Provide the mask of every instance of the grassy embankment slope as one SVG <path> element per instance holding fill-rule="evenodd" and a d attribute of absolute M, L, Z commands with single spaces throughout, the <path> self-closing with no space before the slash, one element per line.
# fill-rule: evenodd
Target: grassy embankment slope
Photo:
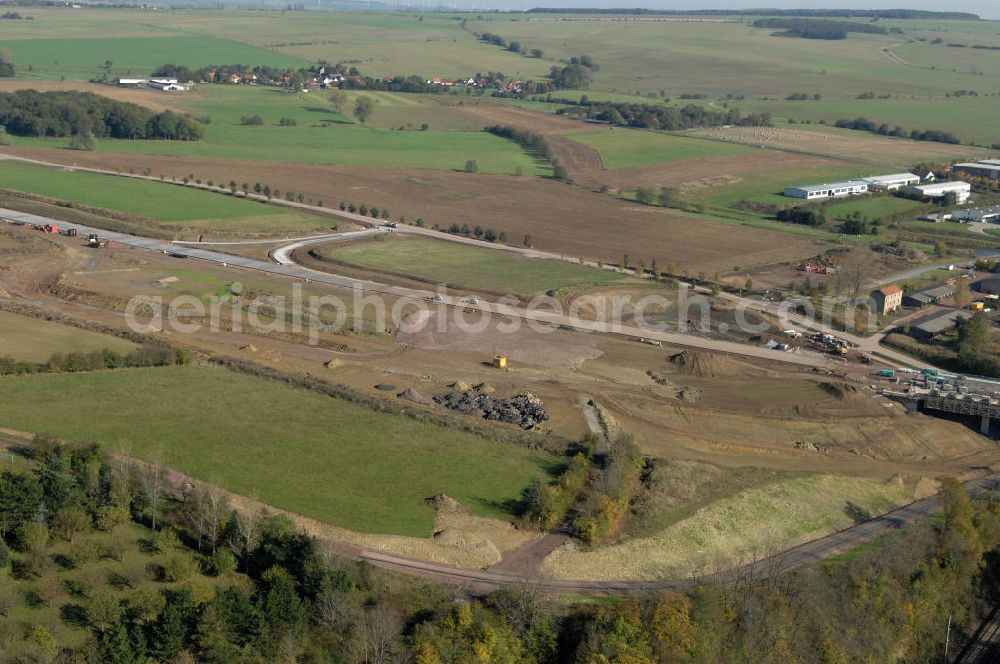
<path fill-rule="evenodd" d="M 9 356 L 19 361 L 41 363 L 49 359 L 54 353 L 89 352 L 107 349 L 119 353 L 126 353 L 137 348 L 135 344 L 119 338 L 21 315 L 0 311 L 0 355 Z"/>

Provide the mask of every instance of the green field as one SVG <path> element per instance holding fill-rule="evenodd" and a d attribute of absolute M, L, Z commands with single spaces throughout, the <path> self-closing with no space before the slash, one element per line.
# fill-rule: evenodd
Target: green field
<path fill-rule="evenodd" d="M 503 251 L 478 248 L 457 243 L 423 238 L 409 238 L 390 237 L 377 241 L 360 242 L 340 248 L 336 247 L 323 252 L 334 259 L 364 267 L 410 275 L 454 287 L 529 295 L 550 290 L 591 288 L 626 281 L 625 277 L 616 273 L 554 260 L 528 259 Z"/>
<path fill-rule="evenodd" d="M 709 206 L 723 211 L 728 214 L 727 208 L 742 200 L 768 204 L 785 205 L 795 203 L 795 199 L 791 199 L 781 195 L 785 187 L 820 182 L 833 182 L 859 176 L 858 169 L 851 166 L 837 167 L 819 166 L 792 170 L 777 170 L 750 172 L 742 174 L 738 182 L 702 188 L 690 193 L 690 198 L 697 202 L 703 202 Z"/>
<path fill-rule="evenodd" d="M 923 206 L 922 202 L 887 195 L 877 196 L 856 197 L 845 201 L 833 203 L 826 206 L 828 216 L 833 219 L 846 219 L 852 216 L 855 212 L 870 219 L 883 218 L 895 214 L 904 214 Z"/>
<path fill-rule="evenodd" d="M 281 67 L 300 67 L 308 64 L 301 59 L 256 48 L 241 42 L 204 35 L 192 36 L 179 34 L 167 36 L 154 32 L 145 36 L 120 37 L 104 28 L 105 35 L 86 38 L 64 38 L 58 37 L 5 40 L 4 47 L 10 49 L 12 57 L 25 74 L 44 75 L 49 78 L 59 75 L 74 79 L 86 80 L 105 70 L 99 64 L 110 61 L 109 77 L 124 76 L 131 74 L 148 75 L 158 66 L 168 63 L 182 63 L 193 68 L 215 64 L 248 63 Z"/>
<path fill-rule="evenodd" d="M 671 135 L 656 132 L 630 129 L 615 129 L 610 131 L 594 131 L 567 134 L 569 138 L 595 149 L 600 153 L 606 169 L 614 169 L 641 166 L 673 161 L 740 154 L 753 151 L 751 147 L 723 142 Z"/>
<path fill-rule="evenodd" d="M 206 157 L 394 168 L 422 168 L 442 170 L 462 170 L 469 159 L 477 160 L 480 173 L 551 175 L 551 168 L 547 162 L 529 154 L 513 142 L 490 134 L 441 110 L 425 96 L 382 93 L 367 93 L 377 101 L 371 126 L 358 124 L 350 116 L 353 102 L 349 101 L 342 114 L 335 112 L 328 102 L 326 92 L 318 90 L 307 94 L 289 94 L 277 88 L 207 84 L 199 87 L 198 92 L 172 98 L 186 109 L 211 119 L 201 141 L 168 141 L 100 140 L 97 151 L 177 156 Z M 15 138 L 14 145 L 45 147 L 65 147 L 67 139 Z M 266 123 L 260 126 L 240 125 L 241 116 L 259 114 Z M 296 126 L 278 126 L 282 118 L 295 119 Z M 419 130 L 425 121 L 432 128 L 427 131 Z M 399 125 L 410 129 L 400 131 Z"/>
<path fill-rule="evenodd" d="M 284 231 L 313 229 L 323 226 L 321 218 L 294 211 L 230 196 L 156 182 L 116 176 L 49 168 L 12 162 L 0 163 L 0 187 L 23 191 L 44 196 L 127 213 L 163 222 L 165 226 L 176 228 L 193 226 L 220 231 Z"/>
<path fill-rule="evenodd" d="M 479 515 L 510 519 L 509 505 L 535 477 L 545 474 L 556 462 L 555 457 L 483 440 L 470 434 L 452 431 L 404 417 L 382 413 L 312 392 L 216 368 L 190 366 L 65 375 L 38 375 L 0 378 L 1 427 L 34 432 L 45 431 L 68 439 L 97 441 L 112 449 L 127 447 L 133 455 L 148 458 L 160 450 L 167 465 L 206 481 L 218 481 L 238 494 L 256 491 L 264 502 L 330 523 L 366 532 L 430 537 L 433 515 L 424 499 L 443 492 Z M 54 402 L 72 405 L 66 408 L 51 408 Z"/>
<path fill-rule="evenodd" d="M 1000 111 L 1000 96 L 947 97 L 941 96 L 930 98 L 902 98 L 861 100 L 855 99 L 825 99 L 818 101 L 751 100 L 733 103 L 739 108 L 748 112 L 770 112 L 778 119 L 808 120 L 815 123 L 821 120 L 831 124 L 840 119 L 866 118 L 875 122 L 888 124 L 892 127 L 901 126 L 907 130 L 920 130 L 937 129 L 951 132 L 964 141 L 974 141 L 985 146 L 1000 142 L 1000 131 L 995 120 Z"/>
<path fill-rule="evenodd" d="M 10 356 L 19 361 L 41 363 L 46 361 L 55 353 L 88 352 L 106 349 L 120 353 L 127 353 L 137 346 L 120 338 L 21 315 L 0 311 L 0 355 Z"/>

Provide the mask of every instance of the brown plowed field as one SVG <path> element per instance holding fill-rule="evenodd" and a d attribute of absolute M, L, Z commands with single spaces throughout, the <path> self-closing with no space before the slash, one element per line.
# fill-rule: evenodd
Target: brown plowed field
<path fill-rule="evenodd" d="M 979 159 L 987 156 L 988 150 L 973 147 L 884 137 L 859 131 L 826 129 L 822 130 L 758 127 L 732 127 L 697 131 L 692 134 L 743 144 L 815 153 L 852 161 L 879 164 L 895 164 L 902 169 L 916 163 L 940 161 L 946 162 L 956 159 Z"/>
<path fill-rule="evenodd" d="M 573 180 L 591 186 L 596 182 L 598 187 L 601 183 L 596 175 L 605 171 L 601 154 L 595 149 L 564 137 L 562 134 L 579 131 L 585 126 L 582 122 L 553 114 L 531 111 L 511 106 L 489 104 L 470 106 L 450 106 L 447 111 L 482 123 L 484 127 L 494 125 L 508 125 L 533 131 L 545 135 L 553 154 L 554 158 L 567 168 Z M 593 125 L 599 128 L 606 128 L 606 125 Z"/>
<path fill-rule="evenodd" d="M 454 105 L 446 107 L 447 111 L 482 123 L 483 126 L 498 125 L 507 125 L 519 127 L 546 135 L 561 134 L 580 131 L 584 128 L 589 126 L 578 120 L 574 120 L 560 115 L 528 110 L 513 106 L 487 103 L 485 104 L 465 104 L 461 106 Z M 592 125 L 597 128 L 610 128 L 610 125 Z"/>
<path fill-rule="evenodd" d="M 803 237 L 685 215 L 665 209 L 637 205 L 547 179 L 402 169 L 366 169 L 337 166 L 188 158 L 24 148 L 4 148 L 12 154 L 54 162 L 139 172 L 148 167 L 153 175 L 182 176 L 188 174 L 218 182 L 259 182 L 324 201 L 329 208 L 343 201 L 389 208 L 394 218 L 404 214 L 410 222 L 422 217 L 427 225 L 469 224 L 506 232 L 513 243 L 530 234 L 537 249 L 618 263 L 624 253 L 647 262 L 655 258 L 662 268 L 672 264 L 682 270 L 714 272 L 791 260 L 818 253 L 818 243 Z"/>
<path fill-rule="evenodd" d="M 154 111 L 172 110 L 183 112 L 193 112 L 193 109 L 183 106 L 186 96 L 194 93 L 170 93 L 147 89 L 122 88 L 117 86 L 76 82 L 36 81 L 29 81 L 18 79 L 0 79 L 0 92 L 10 92 L 23 89 L 33 89 L 41 92 L 54 91 L 82 91 L 89 92 L 119 101 L 135 103 L 149 108 Z"/>
<path fill-rule="evenodd" d="M 688 184 L 735 183 L 742 179 L 744 175 L 765 172 L 785 173 L 800 170 L 833 169 L 848 166 L 845 162 L 823 157 L 775 151 L 680 160 L 651 165 L 597 172 L 589 171 L 573 175 L 575 180 L 589 186 L 604 184 L 613 189 L 632 190 L 640 186 L 656 188 Z"/>

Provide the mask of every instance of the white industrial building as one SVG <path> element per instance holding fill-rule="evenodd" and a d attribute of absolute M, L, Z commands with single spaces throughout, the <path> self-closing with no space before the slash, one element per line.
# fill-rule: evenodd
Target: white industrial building
<path fill-rule="evenodd" d="M 152 79 L 146 84 L 151 88 L 163 91 L 186 91 L 186 87 L 177 83 L 176 79 Z"/>
<path fill-rule="evenodd" d="M 919 184 L 921 180 L 919 176 L 908 172 L 886 175 L 874 176 L 863 178 L 869 185 L 870 191 L 893 191 Z"/>
<path fill-rule="evenodd" d="M 971 194 L 971 184 L 961 181 L 953 181 L 951 182 L 939 182 L 928 184 L 914 186 L 910 187 L 908 191 L 912 194 L 918 195 L 926 199 L 934 199 L 941 198 L 949 194 L 954 193 L 958 204 L 962 204 L 968 200 Z"/>
<path fill-rule="evenodd" d="M 121 87 L 138 88 L 151 88 L 163 91 L 186 91 L 187 89 L 184 85 L 180 85 L 177 78 L 117 78 L 117 85 Z"/>
<path fill-rule="evenodd" d="M 808 200 L 849 196 L 867 193 L 869 189 L 869 182 L 862 180 L 852 180 L 843 182 L 789 187 L 784 190 L 784 196 Z"/>
<path fill-rule="evenodd" d="M 960 173 L 969 176 L 981 177 L 994 180 L 1000 180 L 1000 160 L 996 159 L 987 159 L 976 162 L 960 163 L 952 166 L 952 173 L 958 174 Z"/>
<path fill-rule="evenodd" d="M 951 215 L 952 219 L 959 222 L 978 223 L 1000 223 L 1000 205 L 986 207 L 957 210 Z"/>

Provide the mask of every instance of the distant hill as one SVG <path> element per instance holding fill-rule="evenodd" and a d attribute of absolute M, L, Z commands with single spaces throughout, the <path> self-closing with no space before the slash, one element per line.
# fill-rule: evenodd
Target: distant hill
<path fill-rule="evenodd" d="M 685 10 L 658 10 L 641 8 L 550 8 L 539 7 L 528 10 L 528 13 L 631 15 L 666 16 L 774 16 L 797 17 L 850 18 L 914 19 L 975 20 L 981 20 L 977 14 L 963 12 L 946 12 L 906 9 L 889 9 L 883 10 L 865 9 L 751 9 L 731 10 L 727 9 Z"/>

